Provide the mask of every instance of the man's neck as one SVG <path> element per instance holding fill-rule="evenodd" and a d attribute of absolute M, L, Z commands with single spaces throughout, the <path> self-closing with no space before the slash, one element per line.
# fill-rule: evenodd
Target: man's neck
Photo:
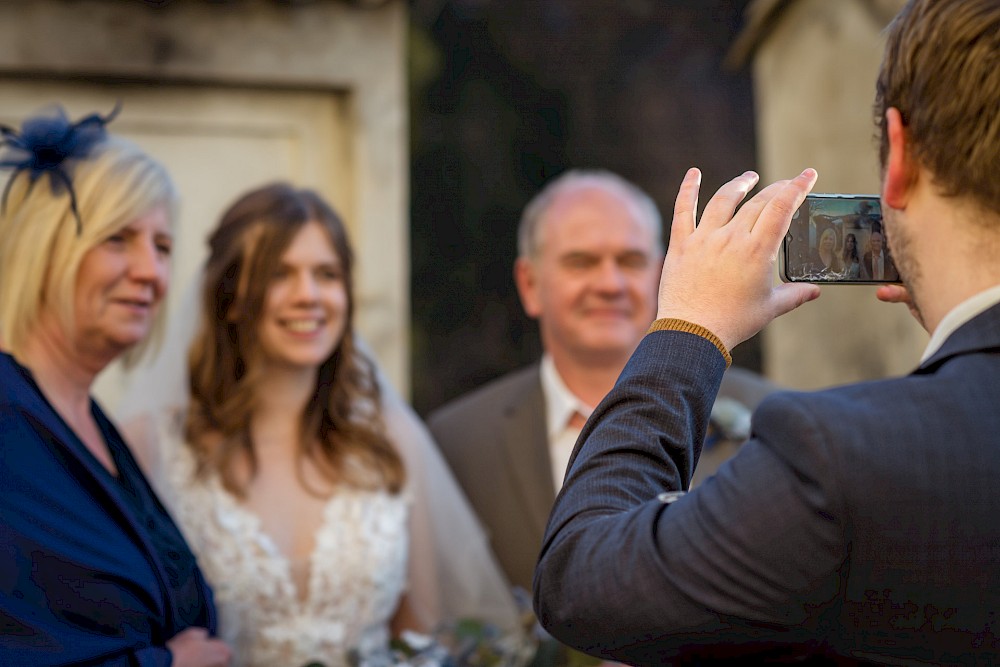
<path fill-rule="evenodd" d="M 960 271 L 960 274 L 947 281 L 948 284 L 935 287 L 929 285 L 921 289 L 921 294 L 934 294 L 928 298 L 920 298 L 921 311 L 927 330 L 933 333 L 943 318 L 957 306 L 972 297 L 990 288 L 1000 284 L 1000 275 L 994 275 L 989 277 Z M 972 261 L 967 255 L 964 261 Z"/>
<path fill-rule="evenodd" d="M 577 359 L 567 354 L 561 354 L 548 351 L 556 369 L 566 388 L 587 405 L 596 406 L 614 386 L 628 358 L 589 359 L 585 360 Z"/>
<path fill-rule="evenodd" d="M 920 218 L 907 221 L 909 229 L 920 234 L 919 258 L 920 274 L 913 288 L 926 327 L 931 333 L 935 330 L 944 316 L 958 305 L 975 295 L 1000 283 L 1000 263 L 997 258 L 1000 247 L 1000 222 L 1000 213 L 991 214 L 976 210 L 956 198 L 946 198 L 931 194 L 925 188 L 918 196 L 917 207 L 911 206 L 910 211 L 921 211 Z M 985 216 L 994 218 L 992 228 L 989 222 L 981 220 Z"/>

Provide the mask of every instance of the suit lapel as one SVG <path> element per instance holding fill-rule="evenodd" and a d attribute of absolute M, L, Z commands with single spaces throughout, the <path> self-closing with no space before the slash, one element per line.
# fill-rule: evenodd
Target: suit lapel
<path fill-rule="evenodd" d="M 545 528 L 555 497 L 552 469 L 546 433 L 545 406 L 539 375 L 537 371 L 529 376 L 530 382 L 525 384 L 524 391 L 515 396 L 505 408 L 504 432 L 500 436 L 508 470 L 514 482 L 514 490 L 527 510 L 527 519 L 540 538 Z"/>

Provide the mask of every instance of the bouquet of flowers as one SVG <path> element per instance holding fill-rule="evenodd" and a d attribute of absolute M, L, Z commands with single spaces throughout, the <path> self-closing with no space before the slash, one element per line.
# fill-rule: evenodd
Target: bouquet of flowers
<path fill-rule="evenodd" d="M 355 667 L 524 667 L 529 664 L 536 651 L 535 646 L 520 633 L 503 634 L 497 627 L 472 619 L 463 619 L 458 621 L 446 623 L 429 635 L 406 631 L 384 648 L 364 654 L 353 650 L 349 656 L 349 663 Z"/>
<path fill-rule="evenodd" d="M 347 661 L 353 667 L 591 667 L 603 664 L 601 660 L 566 647 L 553 638 L 541 627 L 532 611 L 528 594 L 518 588 L 514 591 L 520 614 L 520 627 L 517 631 L 505 633 L 496 626 L 476 619 L 462 619 L 442 624 L 429 634 L 405 631 L 386 646 L 366 651 L 355 649 L 348 654 Z M 312 662 L 302 667 L 327 667 L 321 662 Z"/>
<path fill-rule="evenodd" d="M 601 660 L 566 647 L 550 636 L 537 621 L 530 604 L 530 597 L 525 590 L 515 589 L 514 594 L 520 613 L 520 629 L 516 632 L 505 634 L 496 626 L 473 619 L 465 619 L 444 623 L 430 636 L 406 631 L 382 650 L 364 655 L 352 651 L 349 662 L 356 667 L 590 667 L 602 664 Z"/>

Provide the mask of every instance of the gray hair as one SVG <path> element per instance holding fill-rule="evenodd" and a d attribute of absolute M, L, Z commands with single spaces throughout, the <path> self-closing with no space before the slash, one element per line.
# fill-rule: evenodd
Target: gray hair
<path fill-rule="evenodd" d="M 518 254 L 520 258 L 531 259 L 537 256 L 539 248 L 540 221 L 548 210 L 562 194 L 570 191 L 594 187 L 621 194 L 638 211 L 640 218 L 652 227 L 657 242 L 662 250 L 662 219 L 658 209 L 651 197 L 637 186 L 620 176 L 607 170 L 570 170 L 549 182 L 524 208 L 518 227 Z"/>

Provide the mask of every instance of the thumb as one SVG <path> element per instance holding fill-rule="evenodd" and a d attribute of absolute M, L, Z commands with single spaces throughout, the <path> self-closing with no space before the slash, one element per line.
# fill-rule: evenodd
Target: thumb
<path fill-rule="evenodd" d="M 875 294 L 879 300 L 892 303 L 907 303 L 910 299 L 909 294 L 907 289 L 901 285 L 889 284 L 879 286 Z"/>
<path fill-rule="evenodd" d="M 797 308 L 807 302 L 814 300 L 820 296 L 820 289 L 818 285 L 805 283 L 789 283 L 776 286 L 773 293 L 771 302 L 774 309 L 773 315 L 775 318 L 785 314 Z"/>

